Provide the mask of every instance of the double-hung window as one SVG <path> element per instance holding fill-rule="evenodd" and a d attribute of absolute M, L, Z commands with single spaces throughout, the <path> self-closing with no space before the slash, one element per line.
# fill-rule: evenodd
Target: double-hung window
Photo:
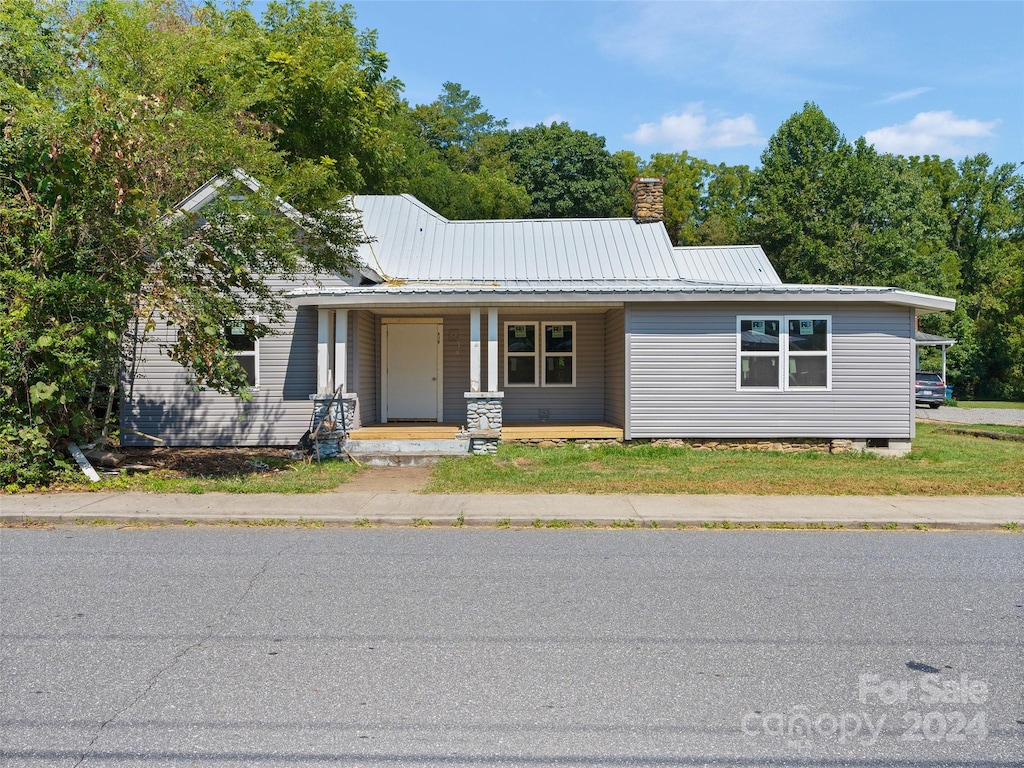
<path fill-rule="evenodd" d="M 742 316 L 737 318 L 737 389 L 742 390 L 829 390 L 831 386 L 831 318 L 827 316 Z"/>
<path fill-rule="evenodd" d="M 506 345 L 505 349 L 506 363 L 506 386 L 512 387 L 523 386 L 537 386 L 538 382 L 537 354 L 539 349 L 537 335 L 537 323 L 506 323 Z"/>
<path fill-rule="evenodd" d="M 249 387 L 255 389 L 259 387 L 259 341 L 252 336 L 252 323 L 247 321 L 237 321 L 226 326 L 225 330 L 228 346 L 237 361 L 245 372 Z"/>
<path fill-rule="evenodd" d="M 544 321 L 524 323 L 505 322 L 505 384 L 509 387 L 574 387 L 576 383 L 576 322 L 553 322 Z"/>

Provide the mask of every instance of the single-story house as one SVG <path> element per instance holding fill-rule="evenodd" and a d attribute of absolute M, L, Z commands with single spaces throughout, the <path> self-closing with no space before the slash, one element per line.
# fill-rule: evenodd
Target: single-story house
<path fill-rule="evenodd" d="M 369 240 L 358 252 L 360 267 L 350 274 L 280 285 L 294 308 L 276 334 L 236 351 L 252 382 L 251 402 L 190 387 L 186 371 L 156 350 L 172 339 L 173 327 L 162 330 L 148 343 L 121 415 L 122 425 L 177 445 L 294 445 L 309 426 L 314 401 L 338 392 L 351 429 L 428 423 L 453 432 L 464 428 L 504 439 L 540 434 L 610 436 L 626 440 L 669 438 L 724 441 L 837 440 L 903 450 L 915 434 L 914 380 L 916 315 L 953 309 L 955 300 L 886 287 L 785 284 L 760 246 L 673 247 L 663 224 L 662 179 L 637 179 L 633 186 L 634 214 L 632 218 L 449 221 L 409 195 L 357 196 L 353 201 Z M 191 211 L 211 196 L 211 185 L 190 198 Z M 125 433 L 124 443 L 147 444 L 144 438 Z"/>

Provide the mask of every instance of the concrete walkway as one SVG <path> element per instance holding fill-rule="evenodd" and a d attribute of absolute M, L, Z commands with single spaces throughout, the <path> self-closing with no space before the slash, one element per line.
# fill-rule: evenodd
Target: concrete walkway
<path fill-rule="evenodd" d="M 327 525 L 352 526 L 358 522 L 379 525 L 426 525 L 448 527 L 462 518 L 466 526 L 494 527 L 508 520 L 511 527 L 530 527 L 535 521 L 566 520 L 578 527 L 585 525 L 630 527 L 665 528 L 723 523 L 767 526 L 788 524 L 794 527 L 841 526 L 845 528 L 879 527 L 893 523 L 902 528 L 959 529 L 1004 529 L 1015 522 L 1024 528 L 1024 497 L 792 496 L 662 495 L 433 495 L 340 491 L 313 495 L 94 493 L 31 494 L 0 496 L 0 520 L 11 523 L 30 521 L 60 523 L 103 521 L 114 523 L 190 524 L 235 522 L 249 525 L 277 521 L 296 523 L 321 522 Z"/>

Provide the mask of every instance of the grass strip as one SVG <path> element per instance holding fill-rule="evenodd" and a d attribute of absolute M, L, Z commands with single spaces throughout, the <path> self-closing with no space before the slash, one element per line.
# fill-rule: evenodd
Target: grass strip
<path fill-rule="evenodd" d="M 586 447 L 571 445 L 556 450 L 503 444 L 495 459 L 484 457 L 442 461 L 435 467 L 425 493 L 730 494 L 771 495 L 1024 495 L 1024 451 L 1017 443 L 949 433 L 933 424 L 920 424 L 911 454 L 904 457 L 881 457 L 868 453 L 839 454 L 759 452 L 734 450 L 708 451 L 647 445 Z"/>

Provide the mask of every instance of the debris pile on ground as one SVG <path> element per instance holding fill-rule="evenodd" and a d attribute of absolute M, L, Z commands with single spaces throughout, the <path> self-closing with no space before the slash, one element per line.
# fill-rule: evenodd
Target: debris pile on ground
<path fill-rule="evenodd" d="M 113 451 L 102 447 L 97 447 L 84 452 L 85 456 L 93 466 L 112 468 L 118 468 L 122 466 L 127 458 L 125 454 L 117 451 Z"/>
<path fill-rule="evenodd" d="M 280 471 L 267 462 L 275 463 L 289 461 L 289 450 L 276 448 L 189 447 L 124 447 L 119 450 L 125 454 L 128 465 L 146 465 L 178 477 L 218 477 L 259 474 Z"/>

